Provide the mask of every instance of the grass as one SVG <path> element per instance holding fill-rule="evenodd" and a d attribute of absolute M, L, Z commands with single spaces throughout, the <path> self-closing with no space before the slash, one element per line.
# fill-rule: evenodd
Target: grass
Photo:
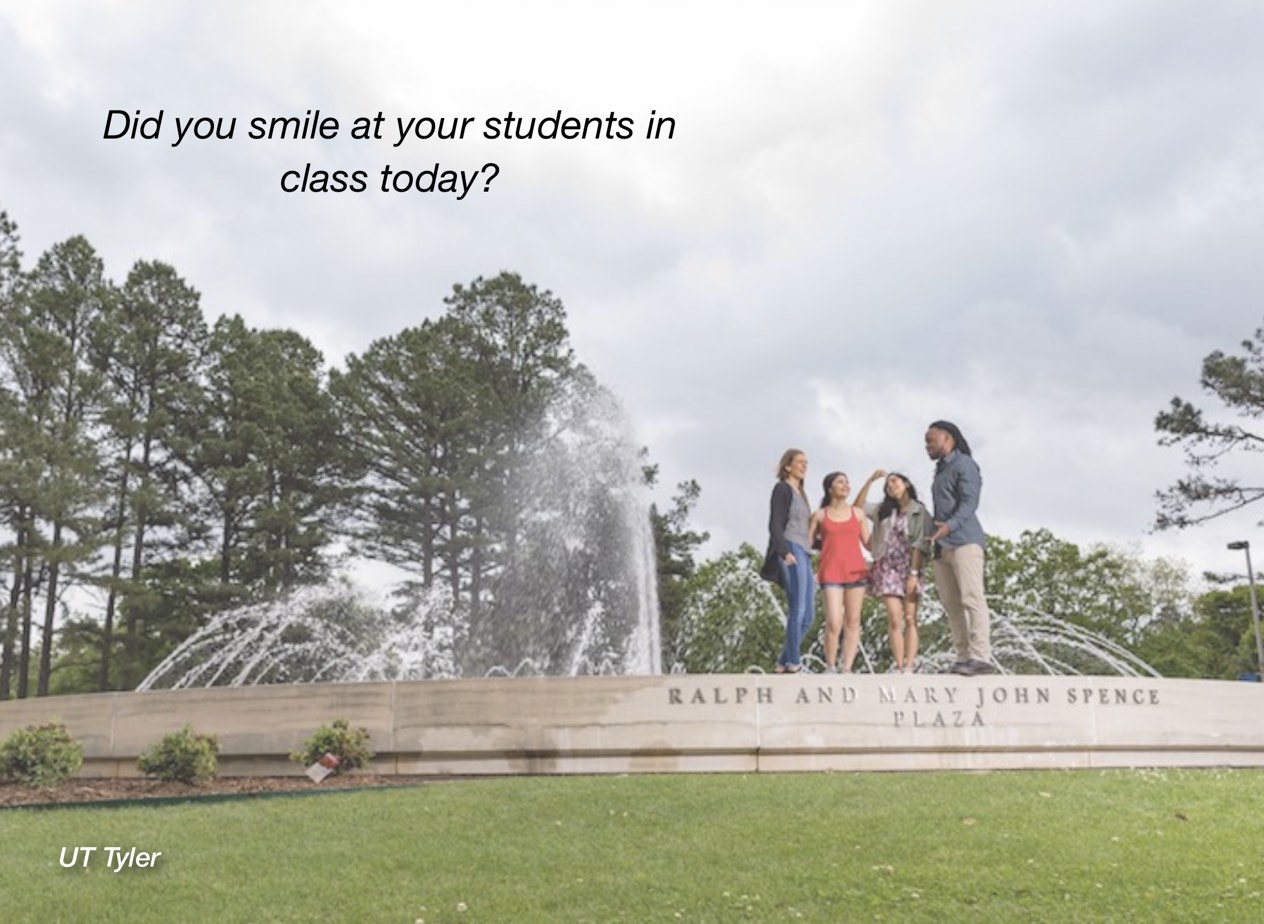
<path fill-rule="evenodd" d="M 5 922 L 413 922 L 894 921 L 1264 921 L 1264 771 L 1163 771 L 1069 771 L 971 774 L 820 774 L 496 779 L 305 798 L 156 807 L 0 811 L 0 892 Z M 163 851 L 156 868 L 112 872 L 98 859 L 85 869 L 60 867 L 61 849 L 78 846 L 118 846 Z"/>

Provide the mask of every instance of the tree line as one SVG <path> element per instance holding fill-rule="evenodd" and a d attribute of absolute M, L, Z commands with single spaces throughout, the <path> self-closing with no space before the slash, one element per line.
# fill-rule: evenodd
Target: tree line
<path fill-rule="evenodd" d="M 306 337 L 293 330 L 252 328 L 237 314 L 207 322 L 199 294 L 174 268 L 159 261 L 136 261 L 120 285 L 106 277 L 102 261 L 86 238 L 71 236 L 24 266 L 17 225 L 0 214 L 0 698 L 129 688 L 216 612 L 326 581 L 347 553 L 388 561 L 407 572 L 417 593 L 442 587 L 458 607 L 472 647 L 465 672 L 483 671 L 513 649 L 547 660 L 563 642 L 540 632 L 543 620 L 593 609 L 626 621 L 630 586 L 607 567 L 627 535 L 612 497 L 628 478 L 613 452 L 600 464 L 590 449 L 627 438 L 593 423 L 592 412 L 617 404 L 574 355 L 561 300 L 510 272 L 454 286 L 438 314 L 369 346 L 334 369 Z M 1182 566 L 1099 547 L 1081 549 L 1041 529 L 1012 540 L 989 538 L 988 591 L 1084 626 L 1135 651 L 1166 675 L 1231 677 L 1254 666 L 1246 585 L 1194 594 Z M 707 536 L 689 523 L 701 487 L 685 480 L 664 509 L 651 508 L 664 670 L 746 670 L 777 650 L 780 603 L 749 567 L 758 554 L 748 546 L 697 562 Z M 1236 358 L 1216 351 L 1204 361 L 1202 385 L 1239 418 L 1209 416 L 1180 398 L 1155 419 L 1161 443 L 1185 447 L 1193 474 L 1159 495 L 1158 528 L 1185 528 L 1264 498 L 1250 482 L 1207 474 L 1219 459 L 1263 444 L 1251 424 L 1264 410 L 1264 335 L 1261 330 Z M 573 522 L 569 557 L 531 554 L 549 541 L 550 523 Z M 881 619 L 865 619 L 875 653 L 884 649 Z M 570 488 L 545 500 L 532 485 L 552 479 Z M 641 449 L 640 478 L 653 486 L 659 473 Z"/>
<path fill-rule="evenodd" d="M 17 225 L 0 211 L 0 573 L 5 575 L 0 630 L 0 698 L 134 687 L 153 665 L 215 612 L 323 581 L 348 552 L 403 567 L 418 590 L 443 585 L 475 627 L 507 626 L 496 605 L 529 576 L 523 553 L 547 518 L 521 483 L 525 463 L 556 452 L 560 432 L 580 426 L 564 418 L 611 398 L 573 354 L 562 301 L 510 272 L 453 287 L 438 315 L 373 343 L 334 369 L 306 337 L 294 330 L 253 328 L 237 314 L 206 321 L 198 292 L 170 265 L 138 260 L 120 285 L 106 277 L 101 257 L 81 235 L 59 242 L 24 267 Z M 588 573 L 555 576 L 601 583 L 601 557 L 619 537 L 586 535 Z M 618 606 L 612 577 L 596 594 L 603 605 Z M 672 526 L 663 518 L 657 531 L 669 545 Z M 588 441 L 617 438 L 588 431 Z M 470 637 L 495 639 L 490 629 Z"/>
<path fill-rule="evenodd" d="M 1204 575 L 1209 589 L 1196 590 L 1188 569 L 1181 561 L 1144 559 L 1136 553 L 1098 544 L 1083 548 L 1044 529 L 1031 529 L 1014 539 L 989 535 L 985 582 L 1001 613 L 1043 613 L 1131 651 L 1165 676 L 1231 679 L 1256 674 L 1260 666 L 1249 584 L 1243 575 Z M 1215 350 L 1203 359 L 1199 384 L 1213 403 L 1209 411 L 1179 396 L 1153 420 L 1159 445 L 1183 450 L 1188 473 L 1156 494 L 1155 530 L 1190 528 L 1264 503 L 1264 488 L 1250 462 L 1264 447 L 1264 434 L 1257 423 L 1264 415 L 1264 330 L 1261 326 L 1236 354 Z M 784 601 L 758 577 L 762 553 L 745 544 L 676 576 L 673 592 L 680 605 L 670 624 L 665 619 L 664 662 L 675 670 L 691 672 L 732 672 L 769 664 L 781 641 Z M 863 645 L 881 671 L 887 667 L 885 621 L 875 600 L 868 599 L 863 620 Z M 922 651 L 946 644 L 946 624 L 932 611 L 923 614 Z M 1087 672 L 1102 669 L 1100 660 L 1064 644 L 1058 656 L 1071 668 Z M 818 600 L 818 616 L 808 636 L 815 639 L 824 620 Z"/>
<path fill-rule="evenodd" d="M 1066 669 L 1087 674 L 1112 673 L 1110 666 L 1091 649 L 1119 645 L 1165 676 L 1234 679 L 1255 669 L 1256 655 L 1248 585 L 1237 580 L 1218 580 L 1210 589 L 1197 591 L 1186 565 L 1169 559 L 1148 560 L 1135 553 L 1100 545 L 1082 547 L 1042 529 L 1024 531 L 1017 539 L 989 536 L 985 582 L 993 605 L 993 645 L 1007 669 L 1022 673 L 1040 672 L 1036 651 Z M 664 640 L 664 663 L 676 671 L 693 673 L 744 672 L 753 668 L 769 669 L 783 638 L 784 597 L 758 575 L 764 551 L 747 544 L 695 566 L 678 588 L 683 603 Z M 862 616 L 860 670 L 886 671 L 890 665 L 885 614 L 875 597 L 866 599 Z M 947 624 L 935 603 L 933 575 L 928 572 L 927 602 L 919 618 L 922 654 L 940 651 L 951 661 Z M 816 619 L 808 634 L 810 656 L 823 657 L 818 637 L 825 620 L 819 596 Z M 1033 652 L 1006 640 L 1031 639 Z M 1069 631 L 1050 633 L 1051 622 L 1065 624 Z M 1080 628 L 1094 636 L 1079 637 Z"/>

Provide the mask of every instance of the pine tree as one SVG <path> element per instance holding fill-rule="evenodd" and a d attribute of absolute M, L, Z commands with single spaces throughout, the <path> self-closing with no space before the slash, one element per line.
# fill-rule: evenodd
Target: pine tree
<path fill-rule="evenodd" d="M 339 422 L 324 383 L 323 358 L 302 335 L 289 331 L 250 329 L 239 316 L 220 318 L 210 336 L 205 386 L 193 413 L 178 423 L 177 453 L 197 484 L 195 522 L 202 523 L 201 531 L 190 535 L 190 545 L 210 552 L 215 578 L 228 598 L 270 593 L 297 583 L 318 581 L 329 571 L 325 551 L 332 539 L 331 525 L 347 492 Z"/>
<path fill-rule="evenodd" d="M 124 686 L 133 686 L 144 657 L 141 650 L 146 619 L 155 616 L 156 600 L 144 580 L 147 566 L 179 553 L 173 538 L 180 519 L 187 478 L 169 449 L 179 420 L 189 415 L 199 396 L 198 384 L 208 335 L 199 304 L 199 296 L 171 267 L 160 262 L 136 262 L 100 329 L 94 360 L 107 382 L 102 480 L 112 493 L 106 517 L 111 546 L 107 571 L 102 581 L 106 591 L 97 683 L 101 691 L 115 686 L 114 679 Z M 110 675 L 119 610 L 124 614 L 125 659 L 116 678 Z"/>
<path fill-rule="evenodd" d="M 56 616 L 64 589 L 78 579 L 99 546 L 97 430 L 101 411 L 102 378 L 89 364 L 94 335 L 113 292 L 104 277 L 102 262 L 85 238 L 74 237 L 49 249 L 30 272 L 21 277 L 12 296 L 6 299 L 0 342 L 11 391 L 2 406 L 4 432 L 12 441 L 11 511 L 18 516 L 18 547 L 23 551 L 13 573 L 21 584 L 21 648 L 18 660 L 18 697 L 28 694 L 33 630 L 33 596 L 38 582 L 43 605 L 37 695 L 48 694 Z"/>
<path fill-rule="evenodd" d="M 1169 409 L 1158 414 L 1155 423 L 1161 445 L 1183 447 L 1190 474 L 1156 496 L 1160 507 L 1156 520 L 1157 529 L 1186 528 L 1242 509 L 1264 499 L 1264 484 L 1253 476 L 1214 476 L 1209 473 L 1221 462 L 1264 451 L 1264 433 L 1257 424 L 1264 415 L 1264 327 L 1259 328 L 1252 339 L 1241 342 L 1242 354 L 1235 357 L 1218 350 L 1204 358 L 1200 383 L 1228 412 L 1208 415 L 1187 400 L 1173 397 Z"/>

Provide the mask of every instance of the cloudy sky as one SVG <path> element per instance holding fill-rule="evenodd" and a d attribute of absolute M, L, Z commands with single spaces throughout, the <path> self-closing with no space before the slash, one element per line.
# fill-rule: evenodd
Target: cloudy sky
<path fill-rule="evenodd" d="M 1197 400 L 1200 360 L 1213 349 L 1233 350 L 1264 321 L 1264 6 L 1249 0 L 1057 0 L 1053 2 L 505 2 L 0 2 L 0 207 L 18 222 L 28 262 L 53 243 L 83 233 L 120 282 L 136 259 L 167 260 L 201 293 L 208 318 L 239 312 L 254 326 L 289 326 L 309 336 L 331 363 L 439 312 L 452 284 L 511 269 L 564 300 L 577 354 L 621 399 L 668 484 L 695 477 L 704 488 L 696 524 L 713 532 L 710 552 L 764 539 L 773 466 L 787 445 L 809 453 L 811 483 L 833 468 L 860 479 L 876 466 L 905 470 L 925 492 L 932 471 L 920 445 L 927 422 L 946 416 L 963 428 L 984 471 L 983 525 L 1001 536 L 1040 526 L 1079 543 L 1105 542 L 1187 559 L 1195 570 L 1242 568 L 1224 541 L 1261 536 L 1251 512 L 1182 534 L 1150 535 L 1155 493 L 1183 471 L 1179 450 L 1157 447 L 1152 419 L 1177 394 Z M 484 119 L 514 115 L 630 118 L 633 139 L 483 140 Z M 378 191 L 383 169 L 481 171 L 467 195 Z M 335 140 L 249 140 L 249 120 L 311 111 L 340 121 Z M 310 168 L 367 172 L 364 193 L 283 193 L 281 175 Z M 397 141 L 397 118 L 473 118 L 465 139 Z M 104 139 L 110 109 L 163 120 L 159 139 Z M 233 139 L 175 142 L 176 122 L 198 117 L 238 121 Z M 383 114 L 381 141 L 350 138 L 353 120 Z M 675 119 L 673 138 L 644 139 L 650 113 Z"/>

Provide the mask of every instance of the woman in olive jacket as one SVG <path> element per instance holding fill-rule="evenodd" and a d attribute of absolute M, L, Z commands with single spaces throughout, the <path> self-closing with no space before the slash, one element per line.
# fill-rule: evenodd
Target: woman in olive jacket
<path fill-rule="evenodd" d="M 876 470 L 857 494 L 856 504 L 867 508 L 875 523 L 870 545 L 873 564 L 870 573 L 869 594 L 882 598 L 888 617 L 888 634 L 895 670 L 913 673 L 918 651 L 917 615 L 922 589 L 921 573 L 930 558 L 931 515 L 919 501 L 915 488 L 905 475 Z M 865 505 L 870 485 L 885 478 L 883 501 L 876 505 Z"/>

